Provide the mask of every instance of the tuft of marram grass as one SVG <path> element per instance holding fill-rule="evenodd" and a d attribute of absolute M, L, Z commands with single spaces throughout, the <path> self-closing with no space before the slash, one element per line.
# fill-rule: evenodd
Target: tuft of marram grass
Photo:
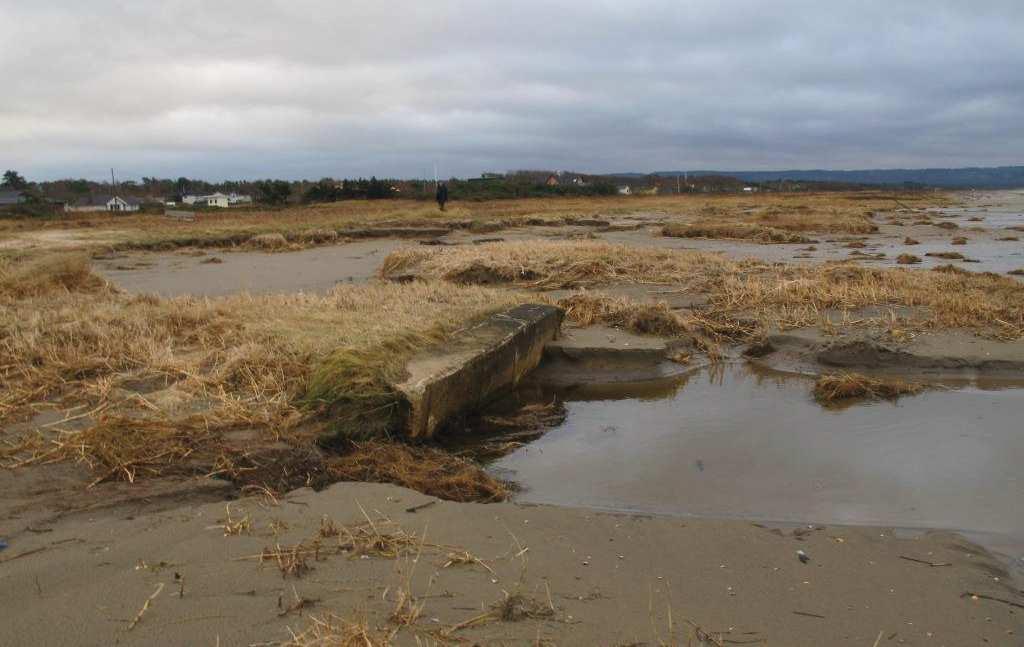
<path fill-rule="evenodd" d="M 80 253 L 48 253 L 38 257 L 21 261 L 0 258 L 0 299 L 20 299 L 32 297 L 41 297 L 56 293 L 81 292 L 98 292 L 110 289 L 105 281 L 91 272 L 89 259 L 87 255 Z"/>
<path fill-rule="evenodd" d="M 896 399 L 903 395 L 912 395 L 921 392 L 923 387 L 917 384 L 895 379 L 879 379 L 856 373 L 822 375 L 816 382 L 813 389 L 814 398 L 820 403 L 827 404 L 858 398 L 881 399 Z"/>
<path fill-rule="evenodd" d="M 319 616 L 311 617 L 309 626 L 300 633 L 293 633 L 291 639 L 281 647 L 390 647 L 396 631 L 382 631 L 371 628 L 366 620 L 349 619 L 333 614 L 324 614 Z"/>
<path fill-rule="evenodd" d="M 764 225 L 740 222 L 715 222 L 699 221 L 692 224 L 672 223 L 663 227 L 661 231 L 663 236 L 673 237 L 721 239 L 734 239 L 751 240 L 761 243 L 810 243 L 814 241 L 800 234 Z"/>
<path fill-rule="evenodd" d="M 683 335 L 693 331 L 680 316 L 671 311 L 665 303 L 638 303 L 622 298 L 614 299 L 597 294 L 579 293 L 559 300 L 558 305 L 566 310 L 566 317 L 583 326 L 600 323 L 642 334 L 649 334 L 669 337 Z"/>

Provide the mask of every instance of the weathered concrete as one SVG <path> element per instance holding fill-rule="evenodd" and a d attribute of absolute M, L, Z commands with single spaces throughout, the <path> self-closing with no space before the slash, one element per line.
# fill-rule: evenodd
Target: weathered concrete
<path fill-rule="evenodd" d="M 672 360 L 681 355 L 689 355 L 695 351 L 691 340 L 678 338 L 672 339 L 650 336 L 643 336 L 619 329 L 598 325 L 581 328 L 568 328 L 560 339 L 548 344 L 544 350 L 544 364 L 531 376 L 530 381 L 548 388 L 576 387 L 586 385 L 618 385 L 670 381 L 692 370 L 691 366 Z"/>
<path fill-rule="evenodd" d="M 526 304 L 491 316 L 461 333 L 445 346 L 428 350 L 407 364 L 408 380 L 394 386 L 407 402 L 408 412 L 404 428 L 407 435 L 414 438 L 432 437 L 445 422 L 480 407 L 497 394 L 515 385 L 540 362 L 545 344 L 557 337 L 564 314 L 560 308 L 547 305 Z"/>

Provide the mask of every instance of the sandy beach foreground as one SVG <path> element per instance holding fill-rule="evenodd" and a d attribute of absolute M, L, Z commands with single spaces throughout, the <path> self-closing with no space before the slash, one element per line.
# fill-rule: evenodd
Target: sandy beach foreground
<path fill-rule="evenodd" d="M 0 643 L 7 645 L 243 645 L 287 643 L 322 620 L 339 629 L 364 622 L 372 635 L 391 634 L 392 644 L 737 645 L 1020 645 L 1024 634 L 1022 598 L 997 560 L 953 533 L 906 536 L 886 529 L 812 526 L 770 528 L 742 521 L 715 521 L 608 514 L 588 510 L 512 504 L 467 504 L 444 502 L 391 485 L 339 483 L 319 492 L 303 488 L 278 499 L 266 497 L 155 508 L 143 498 L 128 504 L 32 521 L 0 554 Z M 351 644 L 315 640 L 309 632 L 305 644 Z"/>

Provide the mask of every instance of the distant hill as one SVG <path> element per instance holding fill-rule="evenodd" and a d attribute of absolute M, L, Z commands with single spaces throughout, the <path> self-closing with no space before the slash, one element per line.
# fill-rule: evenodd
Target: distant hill
<path fill-rule="evenodd" d="M 953 188 L 1024 188 L 1024 166 L 1005 166 L 1001 167 L 979 167 L 944 169 L 878 169 L 842 171 L 820 170 L 748 171 L 689 171 L 689 176 L 722 175 L 735 177 L 748 182 L 762 183 L 780 180 L 811 182 L 836 182 L 854 184 L 901 185 L 909 183 L 934 187 Z M 683 175 L 683 171 L 666 171 L 653 174 L 663 176 Z M 631 174 L 615 174 L 622 176 Z"/>

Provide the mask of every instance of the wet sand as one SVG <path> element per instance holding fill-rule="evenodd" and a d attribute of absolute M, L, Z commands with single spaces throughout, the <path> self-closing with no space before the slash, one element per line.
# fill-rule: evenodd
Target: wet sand
<path fill-rule="evenodd" d="M 999 563 L 962 539 L 940 533 L 907 539 L 884 529 L 826 527 L 773 529 L 739 521 L 704 521 L 614 514 L 541 506 L 436 503 L 411 514 L 407 509 L 432 499 L 391 485 L 337 484 L 319 493 L 299 489 L 275 505 L 255 498 L 231 503 L 232 520 L 247 518 L 252 530 L 236 536 L 224 536 L 225 506 L 220 503 L 188 505 L 147 515 L 117 508 L 66 517 L 9 538 L 11 546 L 0 553 L 0 605 L 4 610 L 1 644 L 152 645 L 231 645 L 276 644 L 307 625 L 307 616 L 331 612 L 385 627 L 404 581 L 425 605 L 419 621 L 398 633 L 396 644 L 411 645 L 437 638 L 431 633 L 473 618 L 507 593 L 522 593 L 555 610 L 553 617 L 481 624 L 452 634 L 473 644 L 535 644 L 539 639 L 562 645 L 686 644 L 691 622 L 733 644 L 872 646 L 880 635 L 880 645 L 1020 645 L 1021 611 L 1007 603 L 961 596 L 967 591 L 1020 603 Z M 360 505 L 378 522 L 384 514 L 410 533 L 426 533 L 426 542 L 449 545 L 481 557 L 493 573 L 476 564 L 445 567 L 450 549 L 425 547 L 418 561 L 332 555 L 326 547 L 304 575 L 283 577 L 273 560 L 261 565 L 256 558 L 265 548 L 286 547 L 315 535 L 325 516 L 342 525 L 363 521 Z M 805 565 L 797 558 L 798 549 L 811 558 Z"/>
<path fill-rule="evenodd" d="M 101 275 L 129 292 L 152 293 L 168 297 L 181 295 L 218 296 L 241 292 L 260 293 L 295 292 L 327 292 L 337 284 L 364 283 L 374 276 L 387 254 L 410 242 L 396 239 L 374 239 L 283 253 L 242 252 L 211 250 L 207 253 L 151 253 L 133 252 L 95 261 L 94 265 Z M 209 262 L 214 257 L 221 262 Z"/>

